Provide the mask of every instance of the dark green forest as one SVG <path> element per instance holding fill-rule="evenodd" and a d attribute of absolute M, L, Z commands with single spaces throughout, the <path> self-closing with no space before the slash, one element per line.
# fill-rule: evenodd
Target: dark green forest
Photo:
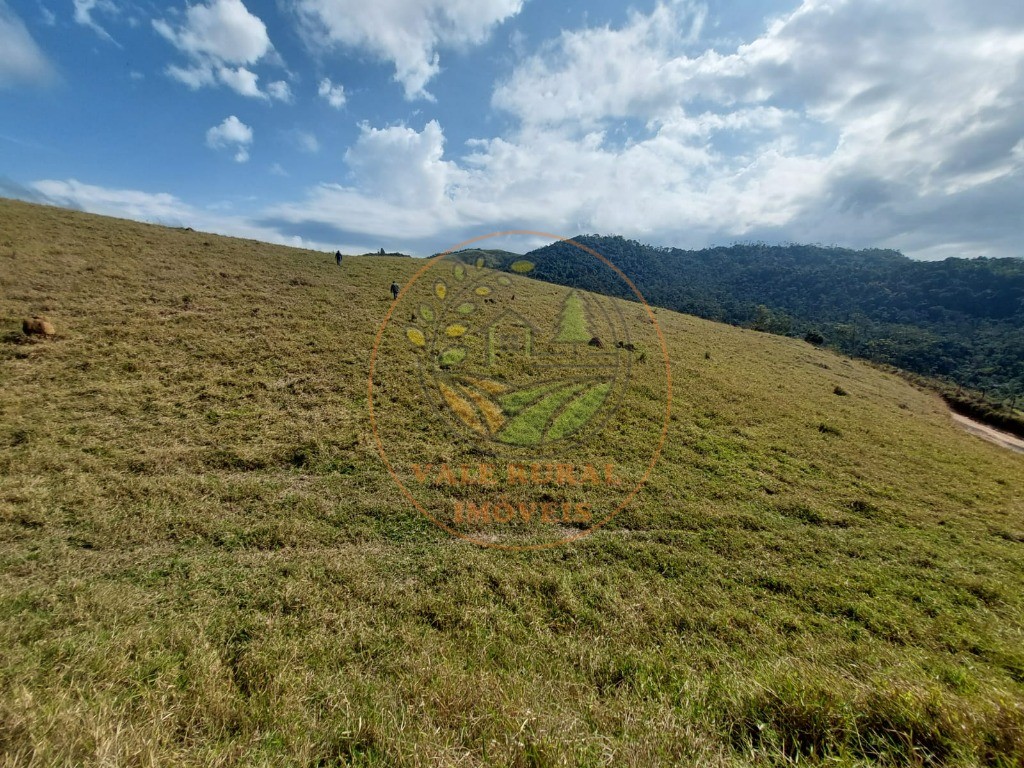
<path fill-rule="evenodd" d="M 980 391 L 995 401 L 1024 399 L 1024 259 L 952 258 L 936 262 L 915 261 L 893 250 L 862 250 L 804 245 L 743 244 L 692 251 L 646 245 L 619 237 L 583 235 L 573 239 L 603 255 L 633 281 L 651 305 L 777 334 L 795 336 L 853 355 Z M 531 277 L 635 300 L 627 286 L 590 255 L 567 243 L 557 242 L 525 254 L 535 265 Z M 466 251 L 466 260 L 483 257 L 490 267 L 508 269 L 517 256 L 507 253 Z"/>

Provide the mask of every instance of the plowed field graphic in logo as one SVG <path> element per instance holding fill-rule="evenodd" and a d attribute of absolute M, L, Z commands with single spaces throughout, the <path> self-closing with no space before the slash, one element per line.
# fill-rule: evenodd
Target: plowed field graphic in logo
<path fill-rule="evenodd" d="M 652 470 L 664 438 L 670 398 L 670 375 L 663 340 L 654 315 L 625 276 L 600 255 L 589 251 L 596 265 L 630 286 L 637 300 L 632 304 L 583 290 L 530 279 L 537 265 L 525 258 L 494 268 L 473 251 L 455 250 L 428 261 L 402 290 L 381 327 L 374 347 L 369 386 L 371 412 L 378 448 L 404 499 L 442 528 L 479 544 L 511 548 L 536 548 L 574 539 L 609 521 L 631 501 Z"/>

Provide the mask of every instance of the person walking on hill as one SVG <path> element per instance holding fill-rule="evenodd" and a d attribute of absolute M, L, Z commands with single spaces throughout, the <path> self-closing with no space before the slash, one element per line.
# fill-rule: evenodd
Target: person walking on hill
<path fill-rule="evenodd" d="M 397 282 L 393 282 L 390 287 L 390 290 L 393 297 L 393 300 L 397 300 L 400 290 L 400 288 Z"/>
<path fill-rule="evenodd" d="M 341 253 L 339 249 L 335 254 L 336 264 L 340 267 L 342 263 L 342 258 L 343 258 Z"/>

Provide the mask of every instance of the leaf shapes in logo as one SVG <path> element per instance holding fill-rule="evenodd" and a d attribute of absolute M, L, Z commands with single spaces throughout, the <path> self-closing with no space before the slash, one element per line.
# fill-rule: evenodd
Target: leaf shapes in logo
<path fill-rule="evenodd" d="M 428 306 L 424 305 L 421 306 L 419 311 L 420 315 L 425 321 L 429 322 L 433 322 L 435 317 L 433 310 Z"/>
<path fill-rule="evenodd" d="M 421 347 L 425 346 L 426 342 L 425 336 L 421 330 L 417 328 L 407 328 L 406 335 L 410 342 L 417 346 Z"/>
<path fill-rule="evenodd" d="M 498 432 L 505 425 L 505 418 L 500 406 L 491 399 L 484 393 L 462 384 L 459 389 L 474 406 L 491 434 Z"/>
<path fill-rule="evenodd" d="M 518 260 L 513 262 L 510 267 L 513 272 L 524 274 L 532 271 L 535 265 L 531 262 L 526 260 Z"/>
<path fill-rule="evenodd" d="M 439 357 L 439 361 L 442 368 L 451 368 L 463 361 L 466 356 L 466 350 L 461 347 L 452 347 L 443 351 Z"/>
<path fill-rule="evenodd" d="M 438 386 L 446 402 L 455 416 L 467 426 L 482 434 L 493 435 L 500 431 L 507 421 L 501 405 L 496 398 L 508 391 L 508 386 L 498 381 L 468 376 L 457 376 L 451 384 L 439 381 Z"/>
<path fill-rule="evenodd" d="M 499 405 L 485 393 L 473 387 L 461 383 L 451 386 L 443 382 L 438 382 L 439 389 L 452 412 L 467 426 L 475 431 L 485 435 L 497 433 L 505 424 L 505 417 Z"/>
<path fill-rule="evenodd" d="M 452 338 L 459 337 L 465 334 L 467 330 L 466 326 L 459 324 L 452 324 L 447 327 L 445 332 L 447 336 Z"/>
<path fill-rule="evenodd" d="M 489 395 L 494 396 L 505 394 L 509 391 L 509 387 L 502 382 L 494 380 L 467 376 L 460 376 L 459 381 L 465 385 L 485 392 Z"/>
<path fill-rule="evenodd" d="M 438 382 L 439 389 L 447 404 L 454 414 L 465 424 L 477 432 L 486 433 L 486 429 L 472 404 L 462 396 L 454 389 L 443 382 Z"/>
<path fill-rule="evenodd" d="M 447 288 L 445 283 L 439 281 L 435 286 L 435 293 L 439 299 L 444 300 L 447 294 Z"/>

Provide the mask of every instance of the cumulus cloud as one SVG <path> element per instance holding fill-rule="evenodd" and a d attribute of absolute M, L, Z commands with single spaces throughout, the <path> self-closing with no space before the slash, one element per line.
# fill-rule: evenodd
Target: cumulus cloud
<path fill-rule="evenodd" d="M 450 174 L 454 173 L 456 166 L 443 160 L 444 136 L 440 124 L 434 119 L 426 124 L 421 132 L 402 125 L 377 129 L 363 123 L 358 141 L 345 153 L 345 160 L 353 172 L 362 190 L 400 204 L 434 207 L 443 199 Z"/>
<path fill-rule="evenodd" d="M 287 103 L 291 103 L 294 98 L 288 83 L 284 81 L 276 81 L 268 84 L 267 89 L 267 93 L 270 98 Z"/>
<path fill-rule="evenodd" d="M 203 87 L 215 84 L 216 80 L 213 70 L 207 66 L 180 67 L 176 65 L 169 65 L 166 71 L 169 76 L 188 86 L 191 90 L 197 90 Z"/>
<path fill-rule="evenodd" d="M 258 87 L 258 75 L 248 67 L 275 55 L 265 24 L 261 19 L 250 12 L 240 0 L 212 0 L 208 3 L 188 6 L 181 23 L 175 24 L 163 19 L 156 19 L 151 23 L 157 32 L 188 57 L 190 64 L 186 67 L 171 65 L 166 69 L 168 75 L 193 89 L 212 86 L 219 83 L 244 96 L 266 100 L 273 98 L 288 102 L 292 96 L 286 82 L 280 81 L 273 83 L 266 94 Z"/>
<path fill-rule="evenodd" d="M 1024 166 L 1015 150 L 1024 118 L 1024 13 L 1003 2 L 979 14 L 975 5 L 957 0 L 892 4 L 878 1 L 806 0 L 796 10 L 773 21 L 759 37 L 725 54 L 711 48 L 690 54 L 701 11 L 685 4 L 661 4 L 650 14 L 633 14 L 625 25 L 567 32 L 522 64 L 494 90 L 493 104 L 519 120 L 521 132 L 508 143 L 487 142 L 481 160 L 493 163 L 492 148 L 515 154 L 558 142 L 560 135 L 600 134 L 626 119 L 644 126 L 628 146 L 615 149 L 606 141 L 599 155 L 610 155 L 619 174 L 625 174 L 645 148 L 657 149 L 669 172 L 622 190 L 623 205 L 606 212 L 613 217 L 653 191 L 665 204 L 634 211 L 625 232 L 705 240 L 752 236 L 899 246 L 920 255 L 1009 253 L 1008 219 L 994 229 L 988 216 L 988 236 L 969 223 L 995 189 L 1018 198 Z M 953 248 L 925 245 L 955 240 Z"/>
<path fill-rule="evenodd" d="M 447 157 L 442 125 L 373 127 L 366 125 L 346 156 L 350 183 L 318 186 L 300 203 L 276 207 L 269 215 L 298 231 L 317 223 L 374 237 L 397 233 L 440 247 L 469 231 L 520 226 L 570 234 L 585 231 L 616 232 L 655 242 L 695 246 L 746 238 L 896 247 L 922 257 L 1020 254 L 1024 168 L 1024 11 L 980 12 L 963 0 L 891 4 L 880 0 L 807 0 L 794 10 L 769 22 L 757 37 L 723 52 L 700 43 L 705 16 L 700 6 L 685 2 L 659 3 L 650 13 L 632 13 L 623 25 L 567 31 L 520 63 L 494 90 L 493 105 L 513 116 L 515 127 L 505 135 L 471 141 L 459 156 Z"/>
<path fill-rule="evenodd" d="M 403 125 L 377 129 L 363 124 L 360 137 L 345 156 L 353 184 L 321 184 L 299 203 L 275 207 L 267 213 L 277 221 L 297 225 L 329 222 L 341 231 L 431 241 L 437 248 L 471 230 L 505 228 L 540 229 L 559 233 L 620 232 L 637 236 L 677 233 L 685 226 L 688 232 L 716 230 L 726 210 L 738 229 L 781 223 L 819 190 L 805 181 L 819 170 L 813 158 L 787 158 L 779 152 L 764 157 L 756 164 L 710 183 L 702 177 L 715 158 L 708 151 L 659 135 L 622 149 L 608 143 L 602 131 L 579 136 L 549 132 L 520 136 L 518 142 L 499 138 L 471 142 L 472 151 L 460 163 L 444 158 L 444 133 L 438 122 L 430 121 L 419 131 Z"/>
<path fill-rule="evenodd" d="M 340 84 L 334 85 L 329 78 L 323 78 L 319 84 L 318 91 L 318 95 L 328 102 L 328 104 L 336 109 L 340 109 L 346 104 L 346 97 L 343 85 Z"/>
<path fill-rule="evenodd" d="M 264 23 L 256 16 L 250 13 L 241 0 L 212 0 L 208 5 L 200 4 L 189 6 L 185 14 L 185 21 L 176 28 L 164 20 L 153 20 L 153 27 L 165 38 L 183 52 L 197 58 L 208 58 L 235 64 L 254 64 L 271 50 L 271 43 Z"/>
<path fill-rule="evenodd" d="M 234 160 L 240 163 L 246 162 L 249 158 L 248 148 L 253 141 L 253 132 L 251 128 L 242 122 L 232 114 L 219 124 L 210 128 L 206 134 L 206 142 L 209 147 L 215 149 L 233 149 L 235 153 Z"/>
<path fill-rule="evenodd" d="M 10 9 L 6 3 L 0 0 L 0 89 L 22 84 L 33 85 L 44 85 L 52 81 L 55 76 L 54 68 L 29 33 L 21 19 Z"/>
<path fill-rule="evenodd" d="M 358 141 L 346 152 L 345 159 L 352 175 L 353 185 L 320 184 L 301 202 L 271 207 L 265 212 L 263 221 L 291 227 L 330 225 L 337 231 L 404 239 L 426 238 L 460 225 L 460 218 L 452 199 L 453 188 L 466 174 L 454 163 L 443 159 L 444 135 L 438 121 L 429 121 L 421 131 L 403 125 L 375 128 L 363 123 Z"/>
<path fill-rule="evenodd" d="M 680 3 L 659 4 L 650 14 L 631 13 L 628 22 L 620 28 L 602 27 L 563 31 L 558 38 L 544 46 L 541 52 L 521 62 L 506 82 L 499 84 L 493 95 L 494 106 L 512 113 L 525 122 L 544 124 L 584 122 L 589 124 L 606 117 L 646 117 L 700 94 L 705 95 L 719 88 L 714 85 L 721 75 L 729 76 L 725 67 L 713 77 L 708 71 L 721 57 L 712 50 L 692 60 L 683 53 L 694 41 L 703 25 L 705 14 L 703 7 Z"/>
<path fill-rule="evenodd" d="M 240 95 L 257 98 L 270 98 L 261 92 L 258 86 L 258 75 L 243 67 L 233 69 L 226 67 L 220 67 L 217 71 L 218 79 Z"/>
<path fill-rule="evenodd" d="M 486 230 L 520 228 L 562 233 L 615 232 L 653 242 L 693 247 L 745 238 L 896 247 L 920 257 L 1020 255 L 1024 160 L 1024 5 L 1001 0 L 980 4 L 959 0 L 806 0 L 742 42 L 708 44 L 702 36 L 711 22 L 699 4 L 682 0 L 658 3 L 647 13 L 632 12 L 622 24 L 565 31 L 517 62 L 493 91 L 492 105 L 510 119 L 508 131 L 451 147 L 440 123 L 363 126 L 345 156 L 345 177 L 312 188 L 304 198 L 256 212 L 253 226 L 325 240 L 349 238 L 371 243 L 385 238 L 410 250 L 427 253 Z M 423 11 L 431 4 L 385 0 L 352 15 L 352 30 L 334 32 L 320 16 L 338 13 L 346 2 L 300 0 L 300 13 L 327 41 L 368 50 L 393 63 L 409 97 L 423 96 L 440 48 L 456 42 L 440 32 L 444 12 L 458 16 L 483 39 L 502 16 L 488 1 L 463 11 Z M 247 156 L 252 131 L 231 117 L 207 141 Z M 383 41 L 387 30 L 415 30 L 417 35 L 398 37 L 408 55 L 401 65 Z M 192 56 L 181 74 L 200 83 L 220 75 Z M 323 98 L 345 90 L 328 80 L 317 88 Z M 219 66 L 250 70 L 252 61 L 223 59 Z M 379 16 L 396 22 L 360 32 Z"/>
<path fill-rule="evenodd" d="M 366 52 L 395 66 L 394 79 L 402 85 L 407 99 L 430 98 L 425 86 L 440 70 L 440 48 L 478 45 L 486 40 L 495 26 L 518 13 L 524 0 L 480 0 L 453 2 L 449 0 L 378 0 L 368 3 L 363 0 L 298 0 L 296 8 L 308 39 L 318 47 L 340 46 Z"/>

